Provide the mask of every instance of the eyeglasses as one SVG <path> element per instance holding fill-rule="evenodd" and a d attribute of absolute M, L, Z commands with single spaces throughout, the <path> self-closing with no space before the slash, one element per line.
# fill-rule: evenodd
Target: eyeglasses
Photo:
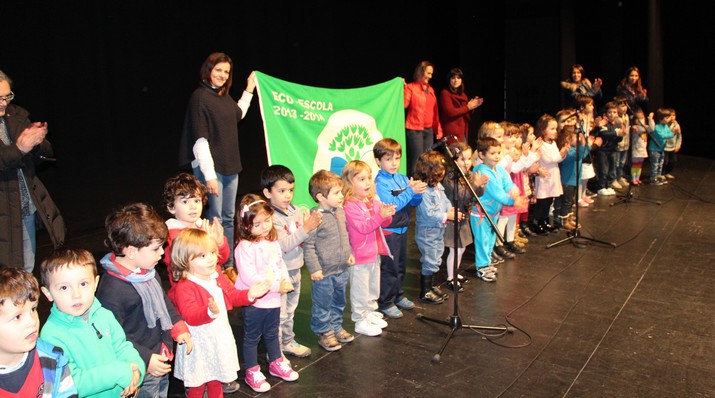
<path fill-rule="evenodd" d="M 4 101 L 8 103 L 14 99 L 15 95 L 13 92 L 10 92 L 8 95 L 0 97 L 0 101 Z"/>

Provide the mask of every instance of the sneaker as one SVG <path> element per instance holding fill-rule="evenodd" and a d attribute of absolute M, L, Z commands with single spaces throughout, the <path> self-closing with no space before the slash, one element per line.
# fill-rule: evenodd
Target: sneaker
<path fill-rule="evenodd" d="M 498 274 L 498 268 L 491 266 L 488 266 L 481 268 L 482 269 L 489 272 L 494 274 Z"/>
<path fill-rule="evenodd" d="M 337 341 L 343 344 L 352 342 L 353 341 L 355 337 L 351 334 L 345 330 L 344 329 L 339 332 L 335 334 Z"/>
<path fill-rule="evenodd" d="M 616 195 L 616 193 L 614 189 L 612 188 L 607 188 L 608 191 L 610 196 Z"/>
<path fill-rule="evenodd" d="M 666 174 L 665 177 L 668 179 L 675 179 L 675 178 L 672 174 L 668 173 L 670 174 Z"/>
<path fill-rule="evenodd" d="M 611 185 L 612 188 L 619 189 L 623 188 L 623 186 L 617 181 L 613 181 Z"/>
<path fill-rule="evenodd" d="M 372 316 L 376 318 L 383 319 L 384 317 L 384 316 L 381 312 L 377 311 L 374 311 L 370 313 L 371 315 Z"/>
<path fill-rule="evenodd" d="M 629 186 L 629 183 L 625 177 L 621 177 L 618 181 L 623 187 Z"/>
<path fill-rule="evenodd" d="M 584 196 L 581 200 L 589 204 L 592 204 L 596 202 L 590 197 L 585 195 L 584 195 Z"/>
<path fill-rule="evenodd" d="M 389 318 L 393 319 L 397 319 L 403 317 L 403 313 L 394 305 L 391 306 L 385 309 L 380 310 L 383 314 Z"/>
<path fill-rule="evenodd" d="M 331 329 L 331 331 L 323 333 L 319 336 L 318 344 L 324 349 L 329 352 L 336 351 L 342 348 L 342 345 L 338 341 L 334 332 Z"/>
<path fill-rule="evenodd" d="M 395 303 L 396 306 L 404 310 L 410 310 L 414 308 L 415 307 L 415 303 L 403 296 L 402 298 Z"/>
<path fill-rule="evenodd" d="M 269 373 L 273 376 L 278 377 L 286 381 L 294 381 L 299 378 L 299 374 L 292 369 L 291 364 L 289 360 L 282 356 L 269 364 Z"/>
<path fill-rule="evenodd" d="M 659 177 L 658 175 L 658 180 L 665 182 L 667 179 L 664 175 L 660 175 Z"/>
<path fill-rule="evenodd" d="M 366 319 L 356 322 L 355 327 L 355 332 L 361 334 L 368 336 L 376 336 L 380 335 L 382 331 L 380 327 L 373 324 Z"/>
<path fill-rule="evenodd" d="M 469 279 L 460 274 L 457 274 L 457 278 L 460 283 L 468 283 L 469 281 Z"/>
<path fill-rule="evenodd" d="M 597 196 L 599 196 L 595 193 L 594 193 L 587 189 L 585 193 L 585 195 L 591 198 L 593 198 Z"/>
<path fill-rule="evenodd" d="M 598 190 L 598 195 L 601 196 L 609 196 L 610 194 L 609 189 L 607 188 L 602 188 Z"/>
<path fill-rule="evenodd" d="M 382 329 L 388 326 L 388 324 L 383 318 L 381 313 L 380 312 L 380 317 L 375 316 L 373 312 L 368 314 L 367 319 L 370 323 Z"/>
<path fill-rule="evenodd" d="M 222 389 L 224 394 L 230 394 L 239 391 L 240 387 L 240 385 L 235 379 L 234 381 L 227 383 L 222 383 Z"/>
<path fill-rule="evenodd" d="M 496 281 L 496 274 L 492 273 L 488 270 L 484 269 L 487 267 L 481 268 L 477 270 L 477 274 L 479 279 L 486 282 L 492 282 Z"/>
<path fill-rule="evenodd" d="M 282 350 L 283 353 L 297 357 L 307 357 L 311 355 L 311 350 L 307 347 L 300 344 L 297 341 L 293 340 L 290 343 L 283 345 Z"/>
<path fill-rule="evenodd" d="M 453 291 L 456 291 L 463 292 L 463 289 L 464 290 L 462 285 L 459 281 L 455 282 L 454 280 L 449 280 L 445 282 L 445 283 L 447 287 L 448 288 Z"/>
<path fill-rule="evenodd" d="M 497 255 L 505 259 L 513 259 L 515 258 L 515 254 L 511 252 L 508 248 L 503 245 L 500 245 L 495 247 L 494 251 L 495 251 Z"/>
<path fill-rule="evenodd" d="M 590 204 L 582 199 L 578 201 L 578 206 L 581 208 L 585 208 L 590 206 Z"/>
<path fill-rule="evenodd" d="M 496 265 L 503 263 L 504 261 L 503 259 L 501 260 L 500 261 L 493 258 L 490 260 L 492 260 L 490 264 L 489 265 L 490 267 L 494 267 Z"/>
<path fill-rule="evenodd" d="M 255 366 L 246 370 L 245 374 L 245 381 L 247 385 L 257 392 L 264 392 L 269 391 L 271 387 L 269 383 L 267 382 L 265 377 L 260 370 L 259 364 Z"/>

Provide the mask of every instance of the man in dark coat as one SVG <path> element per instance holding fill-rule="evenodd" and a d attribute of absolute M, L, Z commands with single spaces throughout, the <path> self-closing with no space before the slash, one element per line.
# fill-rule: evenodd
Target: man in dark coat
<path fill-rule="evenodd" d="M 0 266 L 22 267 L 31 273 L 35 264 L 36 241 L 35 234 L 35 222 L 38 217 L 47 231 L 55 247 L 63 245 L 65 237 L 65 227 L 63 219 L 45 187 L 36 175 L 35 163 L 52 156 L 52 146 L 45 138 L 47 131 L 47 124 L 38 122 L 30 123 L 29 114 L 25 109 L 10 103 L 14 98 L 11 88 L 11 80 L 0 70 Z"/>

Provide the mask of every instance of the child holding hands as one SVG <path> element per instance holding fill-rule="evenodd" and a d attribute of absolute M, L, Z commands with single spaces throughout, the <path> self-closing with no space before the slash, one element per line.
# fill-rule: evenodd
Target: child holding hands
<path fill-rule="evenodd" d="M 214 237 L 205 231 L 188 227 L 176 236 L 171 254 L 173 267 L 171 277 L 175 283 L 172 287 L 176 308 L 187 323 L 198 349 L 192 354 L 180 345 L 176 357 L 175 377 L 185 382 L 188 398 L 201 398 L 206 390 L 208 398 L 223 397 L 222 383 L 234 381 L 239 368 L 237 349 L 227 313 L 235 306 L 248 306 L 269 290 L 269 283 L 265 280 L 256 283 L 247 290 L 237 290 L 223 273 L 217 271 L 218 249 Z"/>
<path fill-rule="evenodd" d="M 350 297 L 352 313 L 351 317 L 355 324 L 355 332 L 369 336 L 379 336 L 388 323 L 380 317 L 381 313 L 376 312 L 378 306 L 377 302 L 380 291 L 380 255 L 391 255 L 381 228 L 389 226 L 397 207 L 380 202 L 375 193 L 371 167 L 363 161 L 354 160 L 347 163 L 342 170 L 343 190 L 345 197 L 345 210 L 349 240 L 355 256 L 355 265 L 349 268 L 350 276 Z"/>
<path fill-rule="evenodd" d="M 290 362 L 282 355 L 279 336 L 281 295 L 293 290 L 278 240 L 278 234 L 272 220 L 274 209 L 259 196 L 254 194 L 247 194 L 241 199 L 238 225 L 240 240 L 235 249 L 235 257 L 238 273 L 234 287 L 244 290 L 260 281 L 266 280 L 270 285 L 269 291 L 251 305 L 243 309 L 244 327 L 243 356 L 246 369 L 245 381 L 255 392 L 264 392 L 270 390 L 270 385 L 261 371 L 258 362 L 258 345 L 262 336 L 267 350 L 269 362 L 269 373 L 286 381 L 294 381 L 298 379 L 298 373 L 292 370 Z"/>

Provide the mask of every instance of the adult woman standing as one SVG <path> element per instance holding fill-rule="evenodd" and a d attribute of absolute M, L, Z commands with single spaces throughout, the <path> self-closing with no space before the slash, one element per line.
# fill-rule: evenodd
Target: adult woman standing
<path fill-rule="evenodd" d="M 468 128 L 472 112 L 477 108 L 482 105 L 483 99 L 479 97 L 469 99 L 465 91 L 463 81 L 463 71 L 457 67 L 450 70 L 448 77 L 448 87 L 441 91 L 439 97 L 439 112 L 442 129 L 445 135 L 452 135 L 456 137 L 459 142 L 468 143 Z"/>
<path fill-rule="evenodd" d="M 229 93 L 232 84 L 233 70 L 233 63 L 230 57 L 223 53 L 218 52 L 210 54 L 201 66 L 199 87 L 191 95 L 186 112 L 179 154 L 180 165 L 186 165 L 190 163 L 194 173 L 207 187 L 209 204 L 206 217 L 210 220 L 218 219 L 221 223 L 230 245 L 234 246 L 234 231 L 235 205 L 240 171 L 242 171 L 240 156 L 238 134 L 238 123 L 245 115 L 250 105 L 255 87 L 255 76 L 253 72 L 248 76 L 246 88 L 238 102 L 233 101 Z M 226 262 L 226 267 L 234 265 L 232 257 Z"/>
<path fill-rule="evenodd" d="M 638 108 L 642 109 L 645 114 L 647 114 L 648 99 L 647 90 L 643 87 L 640 72 L 637 67 L 634 66 L 627 69 L 626 73 L 617 88 L 617 95 L 625 97 L 628 105 L 631 112 Z"/>
<path fill-rule="evenodd" d="M 602 98 L 602 93 L 601 89 L 602 81 L 600 78 L 596 78 L 593 83 L 587 78 L 585 76 L 584 68 L 579 64 L 574 64 L 571 68 L 570 78 L 561 82 L 561 86 L 566 91 L 567 95 L 565 99 L 565 108 L 569 108 L 578 109 L 578 105 L 576 100 L 579 95 L 584 95 L 593 98 L 595 103 Z"/>
<path fill-rule="evenodd" d="M 443 135 L 440 123 L 436 95 L 429 83 L 434 71 L 434 65 L 428 61 L 421 61 L 414 70 L 413 82 L 405 84 L 404 97 L 404 106 L 407 110 L 406 123 L 407 165 L 407 174 L 412 175 L 417 158 L 434 144 L 434 138 L 441 139 Z"/>

